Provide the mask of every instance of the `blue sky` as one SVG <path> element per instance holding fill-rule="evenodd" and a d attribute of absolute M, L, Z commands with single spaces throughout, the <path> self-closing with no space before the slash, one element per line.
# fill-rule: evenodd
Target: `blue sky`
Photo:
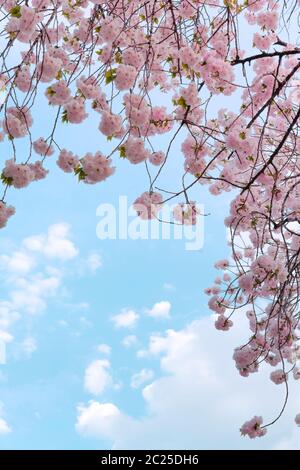
<path fill-rule="evenodd" d="M 292 390 L 291 406 L 280 424 L 275 426 L 262 441 L 248 441 L 239 436 L 239 425 L 255 414 L 265 414 L 267 419 L 273 418 L 280 406 L 284 390 L 267 382 L 268 370 L 246 380 L 239 377 L 231 358 L 233 348 L 242 343 L 247 331 L 242 317 L 236 319 L 234 330 L 228 334 L 215 331 L 203 290 L 212 284 L 215 276 L 214 262 L 227 255 L 228 250 L 223 220 L 228 211 L 229 197 L 214 198 L 201 186 L 194 188 L 193 197 L 205 207 L 204 245 L 201 251 L 187 251 L 183 240 L 99 240 L 96 235 L 97 218 L 96 211 L 100 203 L 113 203 L 117 208 L 119 195 L 127 195 L 130 203 L 147 188 L 147 180 L 143 165 L 132 166 L 126 161 L 117 162 L 117 173 L 106 182 L 95 186 L 79 185 L 73 176 L 64 174 L 55 166 L 56 155 L 46 160 L 51 172 L 45 181 L 33 184 L 28 189 L 10 191 L 7 200 L 16 207 L 17 213 L 1 233 L 0 269 L 1 283 L 0 318 L 1 329 L 7 333 L 7 363 L 0 366 L 0 449 L 206 448 L 294 448 L 298 446 L 299 432 L 293 425 L 293 416 L 299 411 L 300 403 L 296 390 Z M 97 122 L 91 119 L 81 126 L 65 126 L 60 129 L 59 141 L 67 148 L 81 155 L 88 151 L 106 151 L 107 146 L 97 129 Z M 181 172 L 182 156 L 178 145 L 173 151 L 168 173 L 163 182 L 170 189 L 178 188 L 177 178 Z M 46 135 L 50 118 L 42 104 L 34 116 L 36 124 L 34 138 Z M 4 146 L 3 159 L 10 158 L 10 150 Z M 123 321 L 129 325 L 117 327 Z"/>

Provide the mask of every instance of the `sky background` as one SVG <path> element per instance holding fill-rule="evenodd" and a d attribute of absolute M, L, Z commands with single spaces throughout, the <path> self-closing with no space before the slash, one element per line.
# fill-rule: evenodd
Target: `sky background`
<path fill-rule="evenodd" d="M 227 333 L 215 331 L 203 289 L 211 285 L 217 274 L 213 263 L 229 254 L 223 221 L 228 212 L 230 195 L 214 198 L 201 185 L 194 188 L 193 197 L 204 206 L 204 246 L 200 251 L 186 251 L 185 240 L 99 240 L 95 232 L 99 218 L 95 214 L 99 204 L 112 203 L 118 210 L 118 197 L 126 194 L 130 203 L 147 188 L 148 182 L 144 167 L 121 160 L 117 163 L 117 173 L 106 182 L 93 186 L 79 184 L 73 176 L 62 173 L 55 165 L 55 155 L 47 159 L 47 167 L 51 170 L 46 180 L 33 184 L 24 190 L 10 190 L 7 201 L 16 207 L 16 212 L 0 235 L 0 331 L 7 344 L 7 362 L 0 366 L 0 449 L 108 449 L 112 448 L 213 449 L 299 448 L 300 432 L 293 423 L 294 415 L 300 411 L 299 387 L 291 386 L 289 407 L 281 421 L 272 427 L 265 438 L 253 441 L 240 437 L 239 426 L 255 414 L 263 415 L 266 421 L 273 419 L 280 409 L 284 396 L 283 386 L 276 386 L 268 380 L 269 368 L 247 379 L 240 378 L 232 360 L 232 349 L 247 340 L 247 329 L 242 313 L 235 317 L 233 329 Z M 98 119 L 98 115 L 80 126 L 62 125 L 57 140 L 81 156 L 87 151 L 107 151 L 107 146 L 97 129 Z M 177 189 L 183 161 L 179 145 L 175 144 L 166 176 L 161 183 L 170 190 Z M 51 121 L 51 114 L 42 100 L 34 116 L 35 123 L 33 139 L 47 135 Z M 3 145 L 2 160 L 12 157 L 9 148 Z M 22 142 L 18 150 L 25 151 Z"/>

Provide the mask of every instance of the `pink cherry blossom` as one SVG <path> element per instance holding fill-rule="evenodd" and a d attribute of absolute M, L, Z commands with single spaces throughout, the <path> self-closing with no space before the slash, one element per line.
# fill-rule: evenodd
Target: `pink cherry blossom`
<path fill-rule="evenodd" d="M 7 160 L 2 173 L 8 183 L 16 188 L 23 188 L 29 185 L 35 178 L 35 173 L 29 164 L 16 164 L 12 158 L 11 160 Z"/>
<path fill-rule="evenodd" d="M 115 168 L 111 166 L 111 160 L 104 157 L 100 152 L 96 152 L 95 156 L 90 153 L 86 154 L 81 160 L 82 169 L 84 177 L 84 182 L 91 184 L 95 184 L 96 183 L 104 180 L 113 174 L 115 170 Z"/>
<path fill-rule="evenodd" d="M 233 322 L 227 318 L 223 315 L 219 315 L 218 319 L 215 321 L 215 325 L 216 329 L 220 330 L 227 331 L 233 326 Z"/>
<path fill-rule="evenodd" d="M 41 137 L 34 142 L 33 143 L 33 147 L 36 153 L 40 155 L 46 156 L 50 156 L 54 153 L 54 149 L 53 146 L 46 142 L 44 138 Z"/>
<path fill-rule="evenodd" d="M 120 65 L 117 70 L 116 78 L 115 82 L 116 86 L 119 90 L 123 90 L 128 89 L 133 87 L 136 78 L 137 72 L 135 68 L 133 66 L 129 65 Z"/>
<path fill-rule="evenodd" d="M 114 114 L 112 114 L 107 111 L 103 111 L 101 121 L 99 126 L 99 130 L 105 135 L 110 137 L 116 135 L 120 134 L 122 126 L 122 121 L 121 116 Z"/>
<path fill-rule="evenodd" d="M 136 164 L 137 164 L 145 160 L 150 156 L 150 151 L 145 148 L 145 144 L 143 140 L 144 139 L 139 138 L 129 137 L 124 146 L 125 148 L 125 153 L 126 157 L 131 163 Z"/>
<path fill-rule="evenodd" d="M 65 149 L 61 150 L 61 151 L 59 155 L 59 159 L 57 160 L 57 164 L 64 172 L 69 173 L 73 172 L 79 164 L 79 159 L 76 155 L 75 157 L 72 152 L 68 151 Z"/>
<path fill-rule="evenodd" d="M 87 117 L 88 115 L 85 110 L 85 104 L 84 99 L 79 97 L 75 97 L 75 98 L 70 99 L 65 106 L 65 111 L 66 121 L 72 123 L 79 124 L 83 122 Z"/>
<path fill-rule="evenodd" d="M 133 206 L 134 208 L 142 219 L 151 219 L 156 218 L 158 213 L 161 208 L 162 200 L 163 200 L 161 194 L 153 192 L 153 193 L 145 192 L 136 199 Z"/>
<path fill-rule="evenodd" d="M 13 215 L 14 215 L 15 211 L 14 207 L 10 206 L 6 206 L 6 204 L 1 201 L 0 202 L 0 228 L 1 228 L 5 227 L 9 218 Z"/>
<path fill-rule="evenodd" d="M 188 203 L 181 203 L 176 206 L 173 211 L 174 219 L 181 224 L 190 225 L 195 225 L 197 222 L 197 218 L 198 210 L 196 206 L 196 202 L 195 201 L 191 201 Z"/>
<path fill-rule="evenodd" d="M 279 369 L 277 370 L 272 372 L 270 375 L 271 380 L 276 384 L 280 384 L 285 382 L 286 381 L 288 377 L 284 372 L 283 370 Z"/>
<path fill-rule="evenodd" d="M 165 156 L 164 152 L 160 151 L 156 151 L 158 152 L 154 152 L 149 156 L 149 160 L 153 165 L 157 166 L 160 166 L 165 160 L 166 156 Z"/>
<path fill-rule="evenodd" d="M 66 82 L 62 80 L 56 82 L 49 87 L 47 88 L 46 93 L 45 93 L 48 99 L 50 105 L 63 105 L 67 103 L 70 99 L 71 97 L 71 93 Z"/>
<path fill-rule="evenodd" d="M 266 434 L 267 431 L 266 428 L 262 428 L 261 426 L 263 422 L 262 417 L 254 416 L 252 419 L 244 423 L 240 430 L 242 435 L 244 436 L 248 435 L 251 439 L 258 437 L 261 437 Z"/>

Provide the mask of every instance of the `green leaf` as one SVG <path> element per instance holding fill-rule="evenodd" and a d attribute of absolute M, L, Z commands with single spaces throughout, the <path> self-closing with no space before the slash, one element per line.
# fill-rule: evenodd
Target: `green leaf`
<path fill-rule="evenodd" d="M 115 58 L 116 63 L 121 64 L 122 62 L 122 55 L 120 51 L 118 51 L 117 53 L 116 51 Z"/>
<path fill-rule="evenodd" d="M 116 77 L 116 73 L 117 69 L 113 68 L 111 69 L 106 71 L 105 76 L 105 83 L 108 84 L 114 81 Z"/>
<path fill-rule="evenodd" d="M 177 104 L 181 106 L 186 109 L 187 108 L 187 104 L 184 98 L 184 97 L 181 96 L 177 101 Z"/>
<path fill-rule="evenodd" d="M 21 16 L 21 9 L 20 5 L 16 5 L 16 6 L 12 8 L 9 12 L 12 17 L 20 18 Z"/>
<path fill-rule="evenodd" d="M 3 183 L 4 184 L 8 186 L 11 186 L 13 182 L 13 178 L 11 177 L 6 177 L 4 173 L 2 172 L 1 176 L 1 180 Z"/>
<path fill-rule="evenodd" d="M 47 96 L 51 96 L 50 97 L 54 95 L 55 95 L 56 92 L 53 90 L 51 86 L 47 88 L 46 92 Z"/>
<path fill-rule="evenodd" d="M 85 179 L 87 175 L 86 174 L 82 168 L 83 167 L 79 166 L 74 169 L 75 176 L 76 174 L 78 178 L 78 180 L 79 182 Z"/>
<path fill-rule="evenodd" d="M 119 149 L 120 154 L 120 158 L 126 158 L 126 150 L 125 146 L 120 146 Z"/>
<path fill-rule="evenodd" d="M 67 110 L 64 110 L 62 114 L 62 121 L 63 123 L 67 123 L 69 122 L 67 112 Z"/>

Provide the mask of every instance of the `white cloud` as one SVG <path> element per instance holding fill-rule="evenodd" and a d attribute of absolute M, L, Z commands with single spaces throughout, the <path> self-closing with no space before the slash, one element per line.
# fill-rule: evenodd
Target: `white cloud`
<path fill-rule="evenodd" d="M 169 291 L 175 291 L 176 289 L 176 287 L 171 283 L 166 282 L 166 283 L 163 284 L 163 289 Z"/>
<path fill-rule="evenodd" d="M 9 434 L 12 430 L 8 423 L 7 422 L 3 417 L 3 412 L 4 406 L 3 408 L 3 403 L 0 402 L 0 437 L 3 435 Z"/>
<path fill-rule="evenodd" d="M 154 372 L 150 369 L 147 369 L 145 368 L 143 369 L 137 373 L 133 374 L 132 378 L 131 379 L 131 384 L 130 384 L 132 388 L 137 389 L 139 388 L 146 383 L 152 380 L 154 376 Z"/>
<path fill-rule="evenodd" d="M 7 382 L 7 377 L 1 370 L 0 372 L 0 384 L 3 383 Z"/>
<path fill-rule="evenodd" d="M 137 339 L 136 335 L 129 335 L 125 337 L 124 337 L 122 341 L 122 345 L 127 348 L 128 348 L 136 344 L 137 343 Z"/>
<path fill-rule="evenodd" d="M 78 251 L 73 242 L 69 239 L 70 231 L 70 226 L 65 223 L 59 223 L 61 224 L 56 224 L 49 227 L 47 235 L 38 235 L 29 237 L 24 240 L 23 243 L 26 248 L 31 251 L 41 253 L 45 256 L 51 258 L 57 258 L 61 260 L 70 260 L 78 255 Z"/>
<path fill-rule="evenodd" d="M 10 301 L 0 301 L 0 329 L 7 330 L 20 318 L 20 314 L 18 312 L 14 311 L 14 308 Z"/>
<path fill-rule="evenodd" d="M 76 425 L 76 428 L 78 432 L 86 436 L 110 438 L 123 422 L 127 427 L 128 420 L 123 418 L 122 414 L 116 406 L 110 403 L 106 403 L 102 404 L 95 401 L 90 401 L 88 405 L 80 404 L 77 408 L 78 417 Z M 125 432 L 126 427 L 124 427 Z"/>
<path fill-rule="evenodd" d="M 13 340 L 13 336 L 7 332 L 5 331 L 0 330 L 0 341 L 3 341 L 5 343 L 9 343 Z"/>
<path fill-rule="evenodd" d="M 89 328 L 93 326 L 93 323 L 88 319 L 84 316 L 81 316 L 79 320 L 82 326 L 87 327 Z"/>
<path fill-rule="evenodd" d="M 35 259 L 27 253 L 21 251 L 17 251 L 9 255 L 0 255 L 0 268 L 5 270 L 13 274 L 27 274 L 35 265 Z"/>
<path fill-rule="evenodd" d="M 21 336 L 22 331 L 32 331 L 32 319 L 26 314 L 33 315 L 40 314 L 48 308 L 50 300 L 59 298 L 64 301 L 69 295 L 68 291 L 63 285 L 64 276 L 66 272 L 57 261 L 66 261 L 76 257 L 79 252 L 70 238 L 70 228 L 67 224 L 63 223 L 50 226 L 46 234 L 28 237 L 23 240 L 17 248 L 10 242 L 4 244 L 5 254 L 0 255 L 0 280 L 1 284 L 0 317 L 0 349 L 1 363 L 5 362 L 5 348 L 2 341 L 8 342 L 15 338 L 17 344 L 11 349 L 11 353 L 15 360 L 19 360 L 24 357 L 30 357 L 37 348 L 37 342 L 31 335 L 27 337 Z M 83 312 L 89 308 L 89 304 L 83 302 L 75 305 L 70 304 L 70 308 L 78 310 Z M 93 325 L 83 316 L 79 318 L 80 326 L 89 326 Z M 18 320 L 21 324 L 15 332 L 13 328 Z M 96 259 L 90 261 L 95 268 Z M 67 320 L 59 324 L 68 326 Z M 87 261 L 81 259 L 82 263 Z M 69 306 L 64 303 L 65 308 Z"/>
<path fill-rule="evenodd" d="M 33 353 L 37 350 L 37 343 L 36 341 L 32 336 L 25 338 L 23 342 L 21 343 L 21 347 L 22 351 L 27 357 L 31 357 Z"/>
<path fill-rule="evenodd" d="M 65 307 L 66 307 L 74 312 L 82 312 L 86 311 L 90 309 L 90 304 L 87 302 L 80 302 L 76 303 L 65 303 Z"/>
<path fill-rule="evenodd" d="M 57 291 L 60 286 L 61 282 L 60 278 L 53 276 L 47 276 L 40 274 L 28 278 L 18 278 L 14 284 L 14 288 L 10 293 L 10 297 L 11 307 L 16 310 L 25 311 L 30 314 L 34 314 L 42 312 L 47 307 L 46 298 L 53 297 L 57 294 Z"/>
<path fill-rule="evenodd" d="M 92 253 L 87 257 L 86 262 L 86 264 L 89 270 L 93 273 L 94 273 L 103 265 L 101 256 L 97 253 Z"/>
<path fill-rule="evenodd" d="M 100 354 L 110 355 L 111 351 L 111 347 L 109 345 L 102 343 L 103 344 L 99 344 L 96 348 L 97 352 L 102 353 Z"/>
<path fill-rule="evenodd" d="M 153 307 L 151 309 L 147 310 L 147 314 L 152 317 L 156 319 L 166 319 L 170 318 L 171 303 L 168 301 L 162 301 L 155 303 Z"/>
<path fill-rule="evenodd" d="M 300 410 L 300 399 L 297 383 L 290 383 L 290 398 L 288 408 L 280 421 L 270 428 L 265 438 L 253 440 L 241 437 L 239 431 L 241 424 L 256 414 L 263 415 L 265 423 L 273 419 L 281 408 L 284 398 L 284 387 L 275 385 L 268 379 L 271 368 L 267 367 L 246 379 L 239 376 L 232 360 L 232 349 L 243 342 L 246 329 L 244 321 L 240 321 L 230 332 L 219 332 L 214 329 L 212 319 L 207 317 L 190 324 L 180 331 L 168 330 L 165 335 L 152 336 L 147 352 L 148 357 L 159 358 L 162 376 L 143 389 L 142 393 L 145 403 L 145 415 L 138 418 L 127 415 L 112 403 L 102 403 L 94 402 L 78 407 L 77 431 L 90 436 L 109 439 L 113 448 L 120 449 L 146 448 L 151 449 L 163 448 L 168 449 L 241 449 L 300 448 L 300 429 L 295 427 L 294 417 Z"/>
<path fill-rule="evenodd" d="M 57 258 L 61 260 L 68 260 L 77 255 L 78 251 L 69 237 L 70 227 L 65 223 L 50 226 L 46 234 L 25 238 L 21 243 L 21 248 L 14 249 L 12 244 L 7 244 L 6 248 L 7 252 L 0 256 L 0 273 L 2 285 L 6 299 L 0 300 L 0 331 L 8 335 L 15 322 L 21 320 L 28 321 L 23 314 L 39 314 L 47 308 L 49 299 L 57 297 L 59 293 L 63 293 L 62 287 L 63 271 L 56 266 L 43 264 L 43 258 L 37 255 L 41 254 L 48 258 Z M 22 354 L 31 355 L 36 347 L 35 340 L 31 337 L 25 339 L 23 343 L 18 342 L 18 358 Z"/>
<path fill-rule="evenodd" d="M 3 435 L 9 434 L 12 431 L 11 428 L 6 421 L 2 418 L 0 418 L 0 436 Z"/>
<path fill-rule="evenodd" d="M 110 362 L 107 360 L 95 360 L 88 366 L 85 372 L 84 384 L 85 390 L 94 395 L 98 395 L 102 394 L 105 389 L 112 384 L 112 380 L 111 376 L 109 372 L 110 366 Z"/>
<path fill-rule="evenodd" d="M 162 335 L 158 333 L 159 334 L 154 334 L 150 336 L 148 349 L 144 350 L 139 350 L 137 353 L 137 357 L 141 358 L 153 355 L 156 355 L 164 351 L 165 345 L 165 337 Z M 173 330 L 167 330 L 167 334 L 172 334 Z"/>
<path fill-rule="evenodd" d="M 139 318 L 139 316 L 134 310 L 128 309 L 124 309 L 121 313 L 111 317 L 111 320 L 116 328 L 131 328 L 135 326 Z"/>

